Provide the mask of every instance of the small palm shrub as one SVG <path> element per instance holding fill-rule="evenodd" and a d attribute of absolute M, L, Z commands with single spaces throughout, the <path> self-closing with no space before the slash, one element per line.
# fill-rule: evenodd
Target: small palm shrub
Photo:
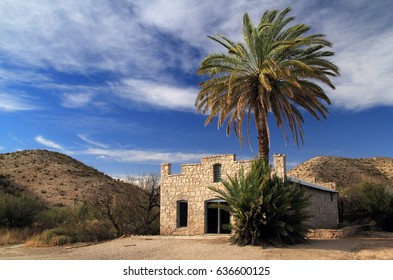
<path fill-rule="evenodd" d="M 393 194 L 389 191 L 387 187 L 380 185 L 376 185 L 365 183 L 361 189 L 361 205 L 365 210 L 368 216 L 374 220 L 378 226 L 380 226 L 382 230 L 393 231 Z"/>
<path fill-rule="evenodd" d="M 285 180 L 283 180 L 272 174 L 271 167 L 263 160 L 255 160 L 252 165 L 250 171 L 246 174 L 243 168 L 234 176 L 222 181 L 225 190 L 211 187 L 218 194 L 218 198 L 225 200 L 228 204 L 219 206 L 225 210 L 230 212 L 233 218 L 233 231 L 232 242 L 239 245 L 262 245 L 269 243 L 275 246 L 281 246 L 285 244 L 292 244 L 304 241 L 308 228 L 303 222 L 310 217 L 306 210 L 309 205 L 309 199 L 302 188 Z"/>

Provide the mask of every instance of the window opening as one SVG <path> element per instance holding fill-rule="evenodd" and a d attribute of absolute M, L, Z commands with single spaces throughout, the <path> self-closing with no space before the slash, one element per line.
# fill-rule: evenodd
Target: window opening
<path fill-rule="evenodd" d="M 214 164 L 213 167 L 213 182 L 219 182 L 221 181 L 222 169 L 222 165 L 220 164 Z"/>
<path fill-rule="evenodd" d="M 188 202 L 184 200 L 177 202 L 177 227 L 187 227 L 188 221 Z"/>

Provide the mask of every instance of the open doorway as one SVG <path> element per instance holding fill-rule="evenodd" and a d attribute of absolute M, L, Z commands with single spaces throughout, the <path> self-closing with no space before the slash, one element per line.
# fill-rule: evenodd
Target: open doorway
<path fill-rule="evenodd" d="M 226 204 L 226 202 L 222 200 L 209 200 L 205 202 L 205 233 L 222 234 L 226 234 L 231 233 L 230 220 L 230 213 L 222 209 L 218 208 L 218 204 Z"/>

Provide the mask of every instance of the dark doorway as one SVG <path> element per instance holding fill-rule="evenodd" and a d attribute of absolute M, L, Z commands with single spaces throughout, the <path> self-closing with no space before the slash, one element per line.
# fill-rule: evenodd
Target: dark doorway
<path fill-rule="evenodd" d="M 231 232 L 230 225 L 230 213 L 224 210 L 217 207 L 218 204 L 222 204 L 227 202 L 216 200 L 212 200 L 210 201 L 206 201 L 205 206 L 205 233 L 223 234 L 227 234 Z"/>

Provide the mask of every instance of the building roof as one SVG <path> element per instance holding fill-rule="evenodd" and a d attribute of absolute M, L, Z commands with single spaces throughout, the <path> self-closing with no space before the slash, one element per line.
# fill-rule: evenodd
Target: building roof
<path fill-rule="evenodd" d="M 287 179 L 292 182 L 294 183 L 298 183 L 304 186 L 306 186 L 315 189 L 328 192 L 338 193 L 337 191 L 324 187 L 311 183 L 295 177 L 291 176 L 287 176 Z"/>

